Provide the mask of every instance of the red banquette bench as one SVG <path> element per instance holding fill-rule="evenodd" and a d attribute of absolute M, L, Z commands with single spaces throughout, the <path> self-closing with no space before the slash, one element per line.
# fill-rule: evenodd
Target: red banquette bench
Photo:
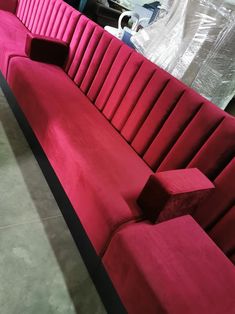
<path fill-rule="evenodd" d="M 206 313 L 231 314 L 235 312 L 235 119 L 224 112 L 176 79 L 106 32 L 79 12 L 60 0 L 0 0 L 0 69 L 14 94 L 18 103 L 57 176 L 97 254 L 101 259 L 128 313 L 196 313 Z"/>

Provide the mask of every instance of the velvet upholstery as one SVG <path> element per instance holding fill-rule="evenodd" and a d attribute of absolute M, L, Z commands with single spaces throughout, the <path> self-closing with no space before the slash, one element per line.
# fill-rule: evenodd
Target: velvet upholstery
<path fill-rule="evenodd" d="M 143 189 L 137 201 L 143 212 L 144 216 L 152 222 L 160 222 L 184 215 L 193 213 L 196 208 L 209 196 L 215 187 L 208 178 L 195 168 L 188 169 L 172 170 L 171 171 L 159 172 L 154 175 L 151 175 Z"/>
<path fill-rule="evenodd" d="M 9 12 L 4 11 L 0 9 L 0 36 L 1 40 L 0 61 L 0 69 L 6 78 L 9 61 L 13 56 L 26 56 L 25 51 L 26 37 L 28 33 L 32 33 L 35 35 L 40 35 L 49 37 L 63 41 L 69 45 L 76 25 L 81 15 L 81 13 L 75 10 L 62 0 L 37 0 L 33 1 L 29 0 L 18 0 L 18 5 L 16 11 L 16 16 Z M 15 1 L 11 0 L 6 1 L 2 0 L 2 7 L 9 6 Z"/>
<path fill-rule="evenodd" d="M 167 171 L 179 169 L 190 172 L 197 167 L 205 177 L 191 172 L 190 188 L 195 190 L 196 178 L 204 185 L 209 179 L 215 187 L 213 193 L 192 211 L 189 202 L 172 207 L 175 212 L 182 214 L 190 211 L 197 222 L 202 226 L 225 253 L 235 263 L 233 230 L 232 226 L 235 198 L 235 119 L 228 115 L 166 72 L 143 57 L 61 0 L 19 0 L 16 14 L 0 10 L 0 68 L 7 80 L 23 112 L 34 132 L 97 253 L 103 260 L 112 279 L 129 313 L 161 313 L 229 313 L 234 303 L 234 267 L 191 218 L 172 219 L 153 226 L 144 217 L 136 201 L 151 174 L 167 176 Z M 64 41 L 69 47 L 68 57 L 63 68 L 29 59 L 24 52 L 27 33 Z M 174 175 L 167 180 L 167 187 L 182 184 Z"/>
<path fill-rule="evenodd" d="M 235 148 L 235 139 L 234 135 L 235 123 L 234 119 L 164 71 L 156 66 L 110 35 L 97 25 L 59 0 L 54 0 L 50 2 L 39 0 L 35 2 L 38 6 L 36 11 L 30 0 L 21 0 L 17 9 L 17 17 L 34 32 L 43 35 L 48 35 L 68 42 L 70 49 L 64 72 L 54 67 L 43 65 L 26 59 L 13 57 L 8 68 L 12 72 L 8 80 L 16 96 L 25 108 L 25 112 L 31 112 L 26 116 L 35 131 L 41 119 L 34 120 L 34 114 L 30 108 L 33 103 L 42 102 L 46 105 L 56 99 L 57 89 L 68 96 L 68 92 L 76 84 L 80 90 L 120 134 L 137 154 L 149 167 L 144 176 L 140 177 L 136 194 L 131 197 L 127 194 L 128 203 L 134 204 L 145 184 L 149 175 L 155 172 L 177 169 L 192 168 L 197 168 L 216 185 L 216 190 L 193 214 L 194 218 L 205 228 L 213 224 L 217 216 L 229 209 L 234 201 L 234 187 L 230 180 Z M 103 251 L 111 235 L 123 222 L 122 214 L 119 220 L 118 215 L 110 228 L 108 239 L 96 247 L 97 251 Z M 142 219 L 141 210 L 132 210 L 132 206 L 127 205 L 126 209 L 129 214 L 125 217 L 124 221 Z M 37 82 L 45 80 L 45 73 L 49 73 L 53 80 L 52 90 L 45 93 L 47 88 Z M 92 236 L 88 233 L 91 238 L 101 238 L 95 234 L 99 229 L 97 220 L 97 227 L 92 229 Z M 74 191 L 78 190 L 76 181 L 65 188 Z M 81 94 L 77 93 L 76 103 L 79 107 Z M 64 175 L 63 168 L 59 162 L 55 167 L 59 173 L 61 167 Z M 28 91 L 27 95 L 23 94 L 24 86 L 27 86 Z M 222 182 L 226 182 L 227 189 L 225 194 Z M 25 77 L 25 82 L 19 82 L 18 77 Z M 73 196 L 73 205 L 78 202 L 77 197 Z M 87 225 L 90 226 L 90 218 L 87 218 Z M 45 119 L 41 113 L 41 118 L 44 124 Z M 58 84 L 54 78 L 55 74 L 58 79 Z M 72 79 L 68 84 L 68 76 Z M 34 111 L 40 110 L 40 105 Z M 52 21 L 56 22 L 52 28 Z M 37 90 L 32 86 L 37 86 Z"/>
<path fill-rule="evenodd" d="M 17 0 L 0 0 L 0 10 L 8 11 L 14 13 L 15 13 L 17 5 Z"/>
<path fill-rule="evenodd" d="M 68 44 L 60 40 L 45 36 L 38 35 L 34 35 L 29 33 L 27 34 L 25 50 L 26 54 L 31 60 L 43 62 L 60 66 L 63 67 L 68 56 L 69 49 Z"/>
<path fill-rule="evenodd" d="M 235 251 L 235 205 L 233 205 L 229 210 L 212 228 L 209 232 L 209 234 L 211 237 L 218 245 L 229 257 L 233 255 Z"/>
<path fill-rule="evenodd" d="M 23 24 L 11 13 L 0 10 L 0 38 L 1 42 L 0 57 L 0 69 L 4 76 L 7 77 L 7 73 L 10 57 L 17 55 L 25 56 L 25 45 L 27 33 L 27 30 Z"/>
<path fill-rule="evenodd" d="M 122 229 L 115 234 L 104 256 L 103 261 L 120 296 L 129 314 L 140 314 L 144 313 L 153 314 L 161 314 L 165 313 L 176 314 L 206 314 L 211 313 L 216 314 L 233 313 L 235 308 L 234 290 L 235 286 L 235 273 L 233 265 L 224 255 L 194 220 L 188 215 L 155 225 L 149 225 L 145 223 L 132 224 Z"/>
<path fill-rule="evenodd" d="M 18 99 L 24 112 L 58 176 L 97 252 L 101 254 L 114 231 L 123 223 L 137 220 L 141 215 L 140 209 L 135 202 L 144 184 L 151 173 L 150 169 L 119 135 L 103 116 L 91 103 L 89 99 L 84 95 L 60 68 L 54 66 L 31 61 L 25 58 L 17 57 L 11 60 L 11 70 L 9 76 L 9 83 Z M 30 83 L 37 80 L 37 88 Z M 27 88 L 27 95 L 24 94 Z M 69 90 L 69 93 L 64 92 Z"/>

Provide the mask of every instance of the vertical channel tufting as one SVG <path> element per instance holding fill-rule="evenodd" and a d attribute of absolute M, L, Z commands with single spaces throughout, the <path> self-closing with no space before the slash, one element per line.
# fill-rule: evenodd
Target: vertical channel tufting
<path fill-rule="evenodd" d="M 146 85 L 136 102 L 136 104 L 122 129 L 121 133 L 128 142 L 132 142 L 134 138 L 144 122 L 163 90 L 166 85 L 169 81 L 169 75 L 164 75 L 160 77 L 158 75 L 158 70 L 154 66 L 154 71 L 152 75 L 149 80 L 150 81 L 146 80 Z"/>
<path fill-rule="evenodd" d="M 104 82 L 96 99 L 95 104 L 99 110 L 103 110 L 115 86 L 119 78 L 119 77 L 123 70 L 131 55 L 132 51 L 129 50 L 127 46 L 122 45 L 114 61 L 111 66 L 110 70 L 109 70 Z"/>
<path fill-rule="evenodd" d="M 51 13 L 49 17 L 50 18 L 47 17 L 48 20 L 49 19 L 49 23 L 48 23 L 44 33 L 43 35 L 50 37 L 51 35 L 51 33 L 55 24 L 56 20 L 57 17 L 60 11 L 60 10 L 64 10 L 60 8 L 62 7 L 61 6 L 62 2 L 57 0 L 54 5 Z"/>
<path fill-rule="evenodd" d="M 94 30 L 90 39 L 89 43 L 88 43 L 85 51 L 84 52 L 83 56 L 76 74 L 74 80 L 79 87 L 90 65 L 92 57 L 93 56 L 96 49 L 101 38 L 103 31 L 100 27 L 96 26 Z"/>
<path fill-rule="evenodd" d="M 142 157 L 148 148 L 160 130 L 165 121 L 183 95 L 184 91 L 182 84 L 178 81 L 170 80 L 169 74 L 158 68 L 150 83 L 146 88 L 146 92 L 142 95 L 129 120 L 126 124 L 122 131 L 127 140 L 132 141 L 131 145 Z M 156 85 L 156 90 L 151 87 Z M 146 104 L 145 101 L 145 96 L 146 98 Z"/>
<path fill-rule="evenodd" d="M 95 24 L 89 21 L 85 20 L 85 25 L 84 32 L 82 28 L 81 30 L 78 35 L 79 35 L 80 39 L 71 64 L 68 74 L 72 79 L 74 79 L 76 75 L 78 70 L 84 54 L 91 38 L 93 33 L 95 29 Z"/>
<path fill-rule="evenodd" d="M 40 34 L 43 26 L 44 20 L 45 22 L 45 17 L 50 4 L 50 2 L 46 0 L 44 0 L 43 4 L 41 8 L 41 10 L 38 21 L 37 22 L 34 33 L 39 34 Z"/>
<path fill-rule="evenodd" d="M 180 99 L 176 106 L 171 113 L 150 145 L 144 154 L 143 158 L 150 167 L 155 171 L 158 167 L 174 144 L 187 126 L 196 114 L 202 105 L 201 101 L 202 101 L 201 97 L 196 95 L 191 90 L 186 90 L 182 97 Z"/>
<path fill-rule="evenodd" d="M 30 18 L 28 25 L 28 29 L 31 31 L 32 31 L 33 25 L 36 18 L 39 13 L 38 12 L 39 7 L 40 3 L 43 0 L 35 0 L 35 2 L 33 10 L 31 15 Z"/>
<path fill-rule="evenodd" d="M 87 95 L 92 102 L 96 104 L 97 107 L 99 107 L 99 99 L 97 102 L 98 95 L 101 94 L 101 89 L 104 87 L 106 78 L 108 77 L 112 67 L 115 67 L 116 62 L 114 61 L 117 59 L 122 45 L 121 42 L 112 38 L 109 44 L 107 43 L 107 46 L 105 50 L 99 49 L 102 55 L 101 62 L 96 73 L 87 93 Z M 107 42 L 109 35 L 105 31 L 105 37 L 103 38 L 107 38 L 105 41 Z"/>
<path fill-rule="evenodd" d="M 18 4 L 16 12 L 16 15 L 21 21 L 22 19 L 24 7 L 26 3 L 26 0 L 19 0 L 18 3 Z"/>
<path fill-rule="evenodd" d="M 55 14 L 54 21 L 52 22 L 50 21 L 52 25 L 48 27 L 47 34 L 49 35 L 46 35 L 54 38 L 57 38 L 57 34 L 61 26 L 61 22 L 65 15 L 66 9 L 66 7 L 63 2 L 62 2 L 59 7 L 57 12 L 56 13 L 52 12 Z"/>
<path fill-rule="evenodd" d="M 112 119 L 112 123 L 114 127 L 120 131 L 122 129 L 136 104 L 141 96 L 143 94 L 144 90 L 155 72 L 155 68 L 152 63 L 146 60 L 145 60 L 141 66 L 140 67 L 134 78 L 130 83 L 130 85 L 121 102 Z"/>
<path fill-rule="evenodd" d="M 158 171 L 163 171 L 180 168 L 185 168 L 204 144 L 206 141 L 219 126 L 224 118 L 220 110 L 215 110 L 218 109 L 209 103 L 201 107 L 201 108 L 191 122 L 186 128 L 183 133 L 178 139 L 161 164 L 157 170 Z"/>
<path fill-rule="evenodd" d="M 32 15 L 32 12 L 35 5 L 35 1 L 37 0 L 33 1 L 31 1 L 29 5 L 28 12 L 28 13 L 25 20 L 25 25 L 28 29 L 29 22 Z"/>
<path fill-rule="evenodd" d="M 69 74 L 70 68 L 71 67 L 75 57 L 76 51 L 80 42 L 82 36 L 87 24 L 88 20 L 85 16 L 81 15 L 78 20 L 75 30 L 72 37 L 70 45 L 70 49 L 69 53 L 68 60 L 65 70 L 68 74 L 70 76 Z"/>
<path fill-rule="evenodd" d="M 61 4 L 61 1 L 55 0 L 54 2 L 50 2 L 51 5 L 46 13 L 45 20 L 42 29 L 41 34 L 46 36 L 50 36 L 50 33 L 52 28 L 55 21 L 56 16 L 59 8 Z"/>
<path fill-rule="evenodd" d="M 24 15 L 25 10 L 24 12 L 27 2 L 29 1 L 27 0 L 21 0 L 20 2 L 20 6 L 18 3 L 17 16 L 21 21 L 21 23 Z"/>
<path fill-rule="evenodd" d="M 207 199 L 201 206 L 197 208 L 193 216 L 196 220 L 204 229 L 208 230 L 212 230 L 213 228 L 220 220 L 225 214 L 227 212 L 234 206 L 235 202 L 235 156 L 233 158 L 221 172 L 213 182 L 216 188 L 210 198 Z M 211 212 L 208 215 L 208 209 Z"/>
<path fill-rule="evenodd" d="M 50 4 L 46 7 L 45 11 L 43 11 L 43 20 L 42 20 L 40 29 L 39 34 L 41 35 L 45 35 L 46 33 L 47 28 L 50 21 L 55 4 L 56 0 L 52 0 L 50 1 L 45 1 Z"/>
<path fill-rule="evenodd" d="M 231 254 L 231 253 L 235 252 L 235 198 L 234 201 L 233 206 L 229 208 L 223 217 L 217 221 L 217 222 L 212 229 L 208 232 L 210 236 L 214 241 L 222 250 L 229 258 Z M 235 191 L 234 189 L 234 193 L 235 195 Z"/>
<path fill-rule="evenodd" d="M 72 14 L 72 10 L 67 6 L 64 4 L 62 4 L 57 16 L 51 32 L 51 36 L 54 38 L 62 39 L 63 35 L 70 19 Z M 59 36 L 59 32 L 60 30 L 60 34 Z"/>
<path fill-rule="evenodd" d="M 31 31 L 33 33 L 37 33 L 37 29 L 39 25 L 39 22 L 43 13 L 41 12 L 43 12 L 43 8 L 46 4 L 46 0 L 40 0 L 39 3 L 37 13 L 34 20 L 32 24 Z"/>
<path fill-rule="evenodd" d="M 112 39 L 111 38 L 107 32 L 102 32 L 102 35 L 100 40 L 93 54 L 89 67 L 86 72 L 80 86 L 80 89 L 86 94 L 87 94 L 92 84 L 93 81 L 94 83 L 95 78 L 98 73 L 101 63 L 105 55 L 105 52 L 109 49 L 110 45 Z M 97 85 L 101 83 L 97 82 Z"/>
<path fill-rule="evenodd" d="M 131 83 L 135 78 L 140 69 L 142 64 L 143 64 L 143 60 L 142 56 L 136 53 L 132 53 L 131 55 L 120 74 L 116 83 L 113 87 L 112 91 L 108 99 L 107 100 L 103 109 L 103 113 L 107 119 L 111 120 L 113 117 L 116 111 L 119 107 L 131 84 Z"/>
<path fill-rule="evenodd" d="M 235 153 L 235 138 L 234 134 L 235 124 L 235 119 L 231 117 L 226 117 L 215 131 L 209 138 L 201 148 L 192 160 L 187 166 L 188 168 L 196 167 L 199 169 L 212 180 L 213 180 L 218 176 L 221 171 L 229 162 L 233 157 Z"/>
<path fill-rule="evenodd" d="M 29 0 L 27 1 L 26 2 L 25 6 L 23 10 L 23 14 L 21 20 L 21 21 L 24 25 L 26 20 L 27 19 L 29 7 L 30 7 L 31 1 Z"/>
<path fill-rule="evenodd" d="M 65 19 L 62 20 L 62 24 L 66 25 L 65 26 L 60 28 L 58 34 L 57 33 L 57 38 L 61 39 L 66 42 L 71 42 L 74 32 L 76 26 L 80 17 L 81 17 L 81 13 L 77 11 L 72 11 L 72 13 L 67 23 Z M 70 46 L 71 48 L 71 45 Z"/>

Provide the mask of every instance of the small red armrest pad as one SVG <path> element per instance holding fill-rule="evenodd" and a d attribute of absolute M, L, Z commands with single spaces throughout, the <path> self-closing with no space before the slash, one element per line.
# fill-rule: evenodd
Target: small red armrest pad
<path fill-rule="evenodd" d="M 195 168 L 190 168 L 186 169 L 183 169 L 161 172 L 151 175 L 140 195 L 137 201 L 141 208 L 146 218 L 153 222 L 158 222 L 170 219 L 187 214 L 192 214 L 195 208 L 204 200 L 205 200 L 215 187 L 211 181 L 199 170 Z"/>
<path fill-rule="evenodd" d="M 44 36 L 36 35 L 34 35 L 30 33 L 27 34 L 25 50 L 27 56 L 31 59 L 35 61 L 38 61 L 53 64 L 60 66 L 64 66 L 69 51 L 69 47 L 67 43 L 60 40 Z"/>
<path fill-rule="evenodd" d="M 18 1 L 16 0 L 0 0 L 0 10 L 8 11 L 14 13 L 15 13 Z"/>

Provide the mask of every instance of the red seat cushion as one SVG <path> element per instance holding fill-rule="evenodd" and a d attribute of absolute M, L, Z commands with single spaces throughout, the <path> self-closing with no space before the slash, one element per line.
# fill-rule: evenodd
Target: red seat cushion
<path fill-rule="evenodd" d="M 26 56 L 24 51 L 25 47 L 26 36 L 28 32 L 24 25 L 17 19 L 15 15 L 9 12 L 1 11 L 0 9 L 0 36 L 1 40 L 0 59 L 0 70 L 6 78 L 7 73 L 8 63 L 11 56 L 16 55 L 22 56 Z"/>
<path fill-rule="evenodd" d="M 129 314 L 157 314 L 167 313 L 174 314 L 209 314 L 234 313 L 235 305 L 235 270 L 233 265 L 193 219 L 189 216 L 185 216 L 155 225 L 150 225 L 146 223 L 131 224 L 116 233 L 111 242 L 104 256 L 103 261 L 108 272 Z"/>
<path fill-rule="evenodd" d="M 117 132 L 97 109 L 60 68 L 55 66 L 36 62 L 24 58 L 16 57 L 11 60 L 8 81 L 15 95 L 61 182 L 69 198 L 97 252 L 101 253 L 112 234 L 121 224 L 137 218 L 141 213 L 136 203 L 137 198 L 151 172 L 149 168 Z M 23 92 L 27 89 L 27 93 Z"/>

